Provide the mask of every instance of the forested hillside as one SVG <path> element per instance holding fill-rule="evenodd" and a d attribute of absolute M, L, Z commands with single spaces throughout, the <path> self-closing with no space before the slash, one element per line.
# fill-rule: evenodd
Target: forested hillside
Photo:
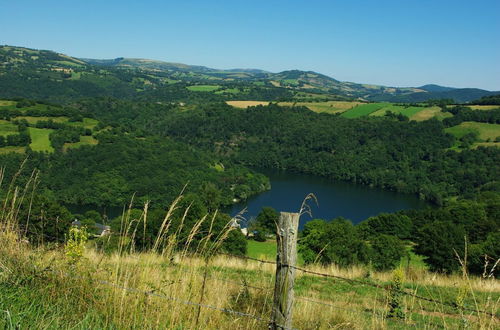
<path fill-rule="evenodd" d="M 337 100 L 356 99 L 368 101 L 411 102 L 422 102 L 435 99 L 452 99 L 456 102 L 468 102 L 484 96 L 491 96 L 493 92 L 471 88 L 460 89 L 437 86 L 439 88 L 392 87 L 345 82 L 311 71 L 291 70 L 275 73 L 254 69 L 242 69 L 224 70 L 144 59 L 119 58 L 111 60 L 80 59 L 50 51 L 29 49 L 21 47 L 0 46 L 0 98 L 21 97 L 47 101 L 64 102 L 85 97 L 111 96 L 121 98 L 138 98 L 161 102 L 184 101 L 195 98 L 226 100 L 251 100 L 284 101 L 315 99 Z"/>
<path fill-rule="evenodd" d="M 403 246 L 425 257 L 428 266 L 437 271 L 454 272 L 458 266 L 453 251 L 461 248 L 463 235 L 468 236 L 474 254 L 469 265 L 471 272 L 478 273 L 484 254 L 496 259 L 498 252 L 491 244 L 499 231 L 498 186 L 500 167 L 500 110 L 493 103 L 495 97 L 482 99 L 475 105 L 454 104 L 447 99 L 416 103 L 367 102 L 374 94 L 359 96 L 367 90 L 391 94 L 424 93 L 412 89 L 396 91 L 341 82 L 318 73 L 293 70 L 274 74 L 257 70 L 220 70 L 136 59 L 119 59 L 111 61 L 82 60 L 51 52 L 6 46 L 1 48 L 0 101 L 0 162 L 5 183 L 14 179 L 17 185 L 36 184 L 36 193 L 20 207 L 21 215 L 30 216 L 31 226 L 21 225 L 29 239 L 36 241 L 62 241 L 71 220 L 75 218 L 90 224 L 108 221 L 116 233 L 120 231 L 120 219 L 103 219 L 100 213 L 71 214 L 65 207 L 83 206 L 97 210 L 128 205 L 136 212 L 146 204 L 151 211 L 151 227 L 143 233 L 126 239 L 145 248 L 160 230 L 162 213 L 183 193 L 187 201 L 180 210 L 193 210 L 190 226 L 195 226 L 195 219 L 270 189 L 269 179 L 249 168 L 264 168 L 311 174 L 330 180 L 338 180 L 410 194 L 433 204 L 437 209 L 391 215 L 353 226 L 347 221 L 313 222 L 303 233 L 302 249 L 305 262 L 336 263 L 342 265 L 373 264 L 384 269 L 396 266 L 403 255 L 385 256 L 384 246 Z M 332 233 L 340 233 L 358 243 L 346 252 L 332 248 L 323 251 L 324 243 L 333 239 Z M 245 254 L 247 241 L 239 232 L 225 249 Z M 457 89 L 428 85 L 421 88 L 426 93 L 461 93 Z M 258 224 L 253 233 L 260 238 L 273 234 L 273 225 Z M 387 231 L 384 218 L 394 224 L 403 221 L 401 232 Z M 218 228 L 228 217 L 217 213 Z M 430 241 L 440 242 L 434 249 L 426 249 Z M 379 264 L 384 258 L 393 260 L 388 264 Z M 174 217 L 181 222 L 182 211 Z"/>

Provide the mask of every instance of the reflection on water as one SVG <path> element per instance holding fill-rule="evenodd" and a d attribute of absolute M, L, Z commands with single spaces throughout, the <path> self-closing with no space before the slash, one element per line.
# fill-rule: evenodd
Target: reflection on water
<path fill-rule="evenodd" d="M 269 206 L 279 211 L 298 212 L 304 199 L 311 192 L 317 197 L 318 205 L 313 201 L 309 201 L 313 217 L 306 214 L 301 217 L 300 226 L 313 218 L 319 218 L 329 220 L 341 216 L 350 220 L 355 224 L 367 218 L 383 212 L 393 212 L 405 209 L 420 209 L 430 205 L 413 195 L 402 194 L 344 182 L 332 181 L 316 176 L 292 173 L 258 170 L 270 178 L 272 189 L 224 210 L 233 216 L 246 207 L 248 211 L 243 215 L 247 220 L 258 215 L 262 207 Z"/>

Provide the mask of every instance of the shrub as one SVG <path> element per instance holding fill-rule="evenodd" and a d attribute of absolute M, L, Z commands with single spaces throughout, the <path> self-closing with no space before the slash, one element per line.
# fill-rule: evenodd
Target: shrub
<path fill-rule="evenodd" d="M 371 259 L 373 267 L 377 270 L 384 270 L 393 269 L 397 265 L 398 265 L 405 252 L 405 247 L 403 243 L 397 237 L 388 235 L 378 235 L 371 240 Z"/>

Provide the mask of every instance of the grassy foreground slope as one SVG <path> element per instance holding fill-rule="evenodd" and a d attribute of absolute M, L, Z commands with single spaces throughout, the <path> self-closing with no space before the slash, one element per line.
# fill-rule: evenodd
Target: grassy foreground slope
<path fill-rule="evenodd" d="M 130 227 L 136 221 L 125 213 L 122 219 L 123 225 L 116 252 L 103 253 L 107 237 L 80 244 L 67 242 L 63 245 L 35 245 L 24 239 L 17 225 L 24 223 L 24 219 L 17 219 L 18 199 L 13 195 L 2 208 L 0 214 L 0 307 L 0 327 L 11 329 L 45 328 L 110 329 L 266 329 L 271 312 L 275 269 L 276 265 L 217 254 L 218 247 L 234 228 L 230 226 L 214 241 L 209 240 L 211 233 L 201 232 L 194 226 L 186 241 L 177 241 L 173 233 L 168 233 L 169 213 L 164 218 L 165 231 L 156 238 L 151 248 L 138 253 L 126 238 L 136 233 Z M 498 312 L 500 297 L 500 283 L 495 279 L 465 278 L 460 275 L 446 276 L 411 267 L 405 269 L 405 280 L 401 289 L 407 294 L 401 296 L 399 304 L 403 312 L 403 318 L 387 318 L 390 286 L 392 274 L 388 272 L 373 272 L 363 267 L 340 268 L 336 266 L 308 265 L 307 270 L 330 275 L 327 277 L 296 271 L 293 327 L 299 329 L 321 329 L 332 328 L 359 329 L 373 328 L 382 329 L 438 328 L 457 329 L 465 324 L 470 328 L 494 329 L 499 327 Z M 411 294 L 427 297 L 442 303 L 417 299 Z M 272 246 L 267 245 L 262 252 L 269 253 Z M 201 238 L 195 245 L 194 236 Z M 211 221 L 204 217 L 198 221 Z"/>
<path fill-rule="evenodd" d="M 61 249 L 50 250 L 36 249 L 23 245 L 14 236 L 3 233 L 0 251 L 2 266 L 0 281 L 0 308 L 5 311 L 0 318 L 0 326 L 16 328 L 171 328 L 239 329 L 265 329 L 271 312 L 274 265 L 267 265 L 221 256 L 212 258 L 207 265 L 202 259 L 181 253 L 141 253 L 104 255 L 89 249 L 80 263 L 71 266 Z M 400 329 L 409 328 L 438 328 L 457 329 L 465 322 L 474 328 L 493 329 L 498 326 L 498 320 L 492 317 L 461 314 L 459 309 L 418 300 L 410 296 L 403 297 L 405 319 L 386 319 L 388 292 L 366 285 L 354 285 L 348 282 L 299 273 L 295 285 L 294 327 L 300 329 L 312 329 L 336 327 L 353 329 L 382 328 Z M 497 313 L 500 287 L 495 279 L 484 281 L 476 278 L 464 283 L 459 276 L 447 277 L 409 269 L 406 275 L 412 280 L 405 283 L 405 290 L 452 303 L 459 297 L 464 296 L 466 306 Z M 367 274 L 364 268 L 340 269 L 334 266 L 328 267 L 314 266 L 312 270 L 352 279 L 363 279 Z M 391 277 L 390 273 L 373 273 L 365 282 L 387 285 Z M 241 312 L 252 316 L 239 315 L 230 311 Z M 204 307 L 196 306 L 201 302 Z"/>

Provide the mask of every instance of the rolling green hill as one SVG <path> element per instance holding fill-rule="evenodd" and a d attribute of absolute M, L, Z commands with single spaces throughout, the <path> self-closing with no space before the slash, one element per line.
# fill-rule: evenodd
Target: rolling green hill
<path fill-rule="evenodd" d="M 431 99 L 453 99 L 457 102 L 468 102 L 495 93 L 479 89 L 469 88 L 458 89 L 433 85 L 426 85 L 418 88 L 410 87 L 405 88 L 343 82 L 322 74 L 311 71 L 292 70 L 274 73 L 256 69 L 234 69 L 226 70 L 146 59 L 131 58 L 101 59 L 79 59 L 51 51 L 9 46 L 0 46 L 0 98 L 22 97 L 47 100 L 60 103 L 86 97 L 112 96 L 118 98 L 139 98 L 160 101 L 183 101 L 200 98 L 185 86 L 202 85 L 220 85 L 221 89 L 210 91 L 213 99 L 229 100 L 302 101 L 306 99 L 340 100 L 353 99 L 381 102 L 421 102 Z M 207 96 L 203 95 L 204 102 Z"/>

